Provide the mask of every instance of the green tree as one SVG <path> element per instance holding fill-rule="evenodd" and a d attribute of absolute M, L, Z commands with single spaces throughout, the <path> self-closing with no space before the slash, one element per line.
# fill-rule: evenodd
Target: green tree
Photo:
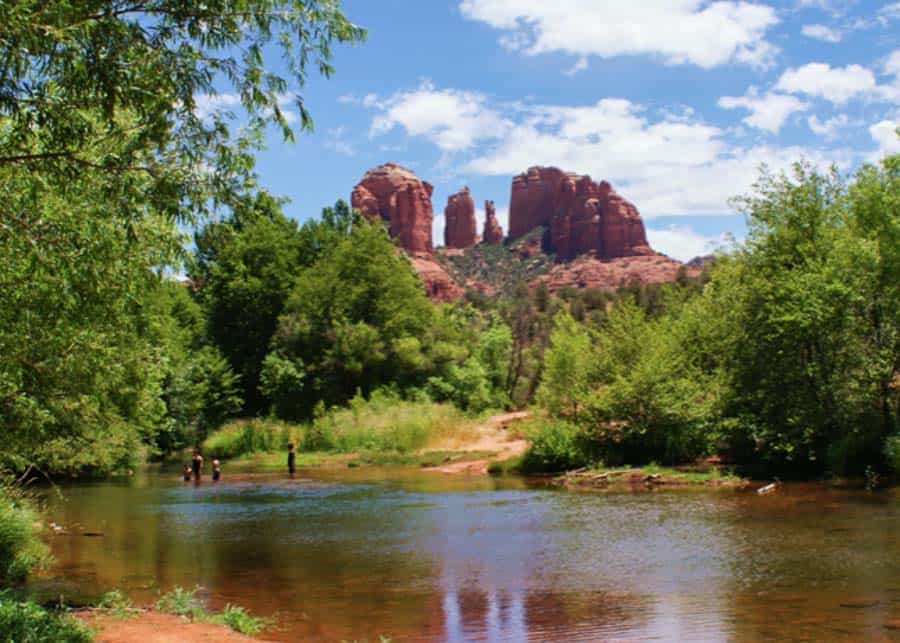
<path fill-rule="evenodd" d="M 255 188 L 252 156 L 268 123 L 280 126 L 288 139 L 292 136 L 281 108 L 286 91 L 302 89 L 310 64 L 328 76 L 332 43 L 359 41 L 363 35 L 331 1 L 217 1 L 202 4 L 155 0 L 148 2 L 67 1 L 50 3 L 17 0 L 0 4 L 0 252 L 0 418 L 5 437 L 4 463 L 19 469 L 32 462 L 51 470 L 108 470 L 133 458 L 140 441 L 151 441 L 167 415 L 162 393 L 165 371 L 147 342 L 149 319 L 142 306 L 143 296 L 158 285 L 162 268 L 177 265 L 183 240 L 178 226 L 223 204 L 239 206 Z M 227 112 L 205 109 L 219 101 L 217 89 L 235 94 L 246 116 L 233 134 Z M 271 44 L 281 48 L 287 72 L 283 77 L 267 69 L 263 52 Z M 293 95 L 304 129 L 311 123 L 300 98 Z"/>
<path fill-rule="evenodd" d="M 552 416 L 577 422 L 592 382 L 595 363 L 593 355 L 592 339 L 586 328 L 578 324 L 566 311 L 557 314 L 545 356 L 542 380 L 537 392 L 538 403 L 545 407 Z"/>
<path fill-rule="evenodd" d="M 195 237 L 196 249 L 194 265 L 189 273 L 198 288 L 198 295 L 207 311 L 210 337 L 222 351 L 241 380 L 244 411 L 253 414 L 265 409 L 265 402 L 259 388 L 262 365 L 282 311 L 302 262 L 302 246 L 296 223 L 282 215 L 279 201 L 261 191 L 252 202 L 237 208 L 228 220 L 208 223 Z"/>
<path fill-rule="evenodd" d="M 424 354 L 423 341 L 434 315 L 434 309 L 425 296 L 421 283 L 404 256 L 398 253 L 380 222 L 363 221 L 353 227 L 349 235 L 297 276 L 295 287 L 287 303 L 272 344 L 277 359 L 267 360 L 262 380 L 267 383 L 265 394 L 272 396 L 277 408 L 286 408 L 274 395 L 297 397 L 292 404 L 297 414 L 308 415 L 318 400 L 330 405 L 345 403 L 359 389 L 365 396 L 379 386 L 394 383 L 412 383 L 415 377 L 428 375 L 420 370 L 432 360 Z M 296 370 L 303 368 L 304 378 L 296 378 L 299 390 L 283 390 L 285 378 L 274 371 L 286 372 L 286 361 Z"/>

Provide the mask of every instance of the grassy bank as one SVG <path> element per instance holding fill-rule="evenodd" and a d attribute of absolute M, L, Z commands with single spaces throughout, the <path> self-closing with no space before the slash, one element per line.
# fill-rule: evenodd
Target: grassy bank
<path fill-rule="evenodd" d="M 354 398 L 347 408 L 333 409 L 308 423 L 294 424 L 266 418 L 247 419 L 230 422 L 208 437 L 202 446 L 206 457 L 216 457 L 264 469 L 285 467 L 285 452 L 290 442 L 297 446 L 297 467 L 318 466 L 329 463 L 342 464 L 401 464 L 426 466 L 458 457 L 459 452 L 454 446 L 465 444 L 479 422 L 450 404 L 405 400 L 386 394 L 376 394 L 370 399 Z"/>
<path fill-rule="evenodd" d="M 19 486 L 8 483 L 0 483 L 0 641 L 10 641 L 18 643 L 40 643 L 47 641 L 62 643 L 87 643 L 93 639 L 90 630 L 64 612 L 45 609 L 33 602 L 24 599 L 10 589 L 19 586 L 32 571 L 50 563 L 49 550 L 41 539 L 41 524 L 39 512 L 29 495 Z"/>

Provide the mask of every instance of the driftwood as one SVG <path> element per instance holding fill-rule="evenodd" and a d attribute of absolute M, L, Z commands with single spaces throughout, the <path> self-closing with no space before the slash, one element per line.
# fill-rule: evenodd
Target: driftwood
<path fill-rule="evenodd" d="M 774 482 L 757 489 L 757 494 L 762 495 L 767 495 L 773 493 L 777 490 L 778 484 Z"/>

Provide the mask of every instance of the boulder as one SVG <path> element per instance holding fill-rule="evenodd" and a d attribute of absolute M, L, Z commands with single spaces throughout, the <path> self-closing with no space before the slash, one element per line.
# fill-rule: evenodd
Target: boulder
<path fill-rule="evenodd" d="M 444 244 L 449 248 L 467 248 L 478 242 L 475 215 L 475 207 L 468 186 L 458 192 L 449 196 L 444 212 L 445 217 Z"/>
<path fill-rule="evenodd" d="M 503 242 L 503 231 L 496 218 L 494 203 L 492 200 L 485 200 L 485 213 L 486 213 L 483 231 L 482 239 L 485 244 L 498 244 Z"/>
<path fill-rule="evenodd" d="M 359 210 L 363 216 L 370 218 L 380 217 L 386 224 L 392 237 L 398 240 L 401 247 L 412 253 L 431 253 L 433 249 L 431 233 L 433 216 L 431 197 L 433 190 L 433 185 L 419 179 L 413 172 L 395 163 L 389 162 L 368 171 L 353 189 L 351 196 L 352 207 Z"/>

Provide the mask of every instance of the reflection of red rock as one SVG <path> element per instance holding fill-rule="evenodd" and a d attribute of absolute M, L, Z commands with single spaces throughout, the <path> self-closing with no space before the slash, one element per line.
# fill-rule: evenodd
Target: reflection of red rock
<path fill-rule="evenodd" d="M 417 254 L 410 257 L 411 264 L 422 280 L 425 286 L 426 293 L 431 299 L 439 301 L 450 301 L 458 299 L 463 296 L 464 291 L 450 276 L 448 272 L 438 263 L 432 255 Z"/>
<path fill-rule="evenodd" d="M 449 196 L 445 211 L 445 221 L 444 242 L 447 247 L 454 248 L 465 248 L 474 245 L 477 241 L 477 232 L 475 216 L 475 206 L 468 187 L 464 187 L 461 191 Z"/>
<path fill-rule="evenodd" d="M 642 284 L 669 282 L 674 281 L 680 268 L 685 267 L 687 276 L 698 276 L 702 270 L 687 265 L 663 255 L 621 257 L 606 261 L 602 261 L 590 255 L 583 255 L 570 262 L 556 264 L 550 272 L 535 279 L 531 285 L 544 282 L 553 293 L 566 287 L 615 290 L 635 282 Z"/>
<path fill-rule="evenodd" d="M 485 244 L 498 244 L 502 242 L 503 238 L 503 231 L 496 218 L 494 202 L 488 199 L 485 203 L 485 219 L 482 239 Z"/>
<path fill-rule="evenodd" d="M 354 188 L 351 197 L 352 207 L 359 210 L 363 216 L 371 218 L 379 216 L 387 223 L 391 237 L 398 239 L 401 247 L 411 252 L 431 252 L 433 248 L 431 234 L 433 216 L 432 212 L 431 197 L 433 187 L 428 183 L 419 179 L 415 174 L 395 163 L 387 163 L 368 171 Z"/>
<path fill-rule="evenodd" d="M 642 220 L 635 206 L 615 192 L 607 181 L 596 183 L 589 177 L 566 172 L 554 167 L 531 167 L 528 171 L 513 178 L 510 205 L 510 238 L 517 238 L 540 226 L 550 227 L 550 248 L 561 260 L 568 260 L 585 253 L 591 253 L 604 260 L 617 257 L 654 254 L 648 245 Z"/>

